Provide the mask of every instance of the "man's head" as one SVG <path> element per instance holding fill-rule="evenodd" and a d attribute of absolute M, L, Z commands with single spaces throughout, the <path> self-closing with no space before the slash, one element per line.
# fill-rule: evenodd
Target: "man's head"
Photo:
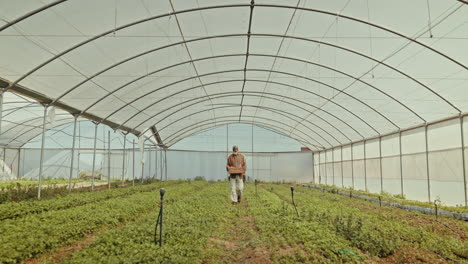
<path fill-rule="evenodd" d="M 238 151 L 238 146 L 235 145 L 235 147 L 234 145 L 232 149 L 234 153 L 237 153 Z"/>

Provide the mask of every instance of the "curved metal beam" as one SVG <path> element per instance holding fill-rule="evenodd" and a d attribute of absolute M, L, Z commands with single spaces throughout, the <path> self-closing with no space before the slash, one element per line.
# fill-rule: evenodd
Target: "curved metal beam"
<path fill-rule="evenodd" d="M 18 134 L 7 143 L 6 145 L 8 145 L 10 144 L 17 139 L 31 132 L 33 130 L 29 129 L 27 130 L 20 133 L 22 134 Z M 37 129 L 42 128 L 42 125 L 37 126 L 35 125 L 31 125 L 28 127 L 39 128 Z M 55 122 L 57 122 L 65 120 L 67 118 L 64 118 L 60 120 L 55 120 Z M 39 133 L 34 135 L 34 137 L 38 135 L 42 133 L 42 131 L 39 131 Z M 48 128 L 47 131 L 53 129 L 55 126 Z M 33 138 L 33 137 L 32 137 L 28 139 L 28 142 Z M 43 118 L 42 116 L 41 118 Z M 26 141 L 25 143 L 27 143 Z"/>
<path fill-rule="evenodd" d="M 213 9 L 240 7 L 251 7 L 251 4 L 234 4 L 232 5 L 224 5 L 203 7 L 181 10 L 151 17 L 132 22 L 110 30 L 106 31 L 91 38 L 81 42 L 63 51 L 42 63 L 26 73 L 9 85 L 6 89 L 9 89 L 30 75 L 51 62 L 86 44 L 98 39 L 106 35 L 120 31 L 120 30 L 150 21 L 161 18 L 174 15 L 199 11 Z M 403 34 L 398 32 L 376 24 L 363 20 L 357 18 L 322 10 L 295 6 L 259 4 L 256 4 L 252 6 L 265 7 L 269 7 L 291 9 L 295 9 L 323 14 L 342 18 L 371 26 L 376 28 L 396 35 L 406 39 L 432 51 L 453 62 L 466 69 L 468 69 L 465 65 L 439 51 L 425 44 Z M 253 36 L 258 34 L 243 34 Z"/>
<path fill-rule="evenodd" d="M 16 125 L 9 128 L 5 130 L 2 134 L 6 133 L 11 130 L 17 128 L 15 127 L 23 126 L 28 123 L 32 122 L 39 119 L 40 120 L 44 119 L 42 118 L 44 117 L 35 117 L 24 121 L 21 122 L 23 123 L 13 123 L 16 124 Z M 65 116 L 69 115 L 64 113 L 62 114 L 57 114 L 56 117 Z M 5 120 L 3 121 L 12 123 L 14 122 L 7 121 L 9 120 Z"/>
<path fill-rule="evenodd" d="M 193 112 L 190 114 L 182 117 L 173 121 L 159 129 L 158 132 L 160 133 L 164 130 L 172 125 L 192 116 L 195 115 L 212 110 L 210 109 L 205 109 L 195 112 Z M 296 130 L 315 141 L 316 143 L 325 149 L 325 147 L 319 142 L 313 138 L 308 134 L 299 129 L 294 129 Z M 224 106 L 214 107 L 212 109 L 214 110 L 219 109 L 223 109 L 236 107 L 240 107 L 240 105 L 232 105 L 228 106 Z M 293 127 L 279 121 L 275 121 L 289 127 Z M 265 118 L 262 118 L 262 119 L 270 121 L 274 119 Z M 288 117 L 283 114 L 280 114 L 283 116 L 289 119 L 291 117 Z M 310 131 L 314 131 L 308 127 L 307 127 Z M 330 143 L 326 141 L 329 145 L 331 145 Z"/>
<path fill-rule="evenodd" d="M 260 94 L 260 95 L 255 95 L 261 97 L 261 93 L 262 94 L 267 94 L 269 95 L 283 97 L 295 102 L 301 103 L 321 111 L 335 118 L 340 121 L 351 129 L 362 138 L 364 139 L 364 136 L 358 131 L 353 127 L 339 117 L 312 104 L 302 101 L 298 99 L 292 98 L 286 96 L 273 93 L 257 92 L 249 92 L 247 93 L 254 94 Z M 175 95 L 198 88 L 196 87 L 193 87 L 186 89 L 172 94 L 161 99 L 149 106 L 147 107 L 150 107 L 154 105 Z M 205 86 L 209 85 L 220 84 L 230 82 L 241 81 L 239 80 L 224 80 L 226 81 L 222 81 L 214 82 L 209 84 L 205 84 Z M 342 132 L 334 126 L 330 124 L 330 123 L 319 116 L 314 114 L 316 116 L 336 129 L 345 137 L 349 140 L 351 141 L 352 140 L 348 137 Z M 150 117 L 151 118 L 157 115 L 157 114 Z M 114 128 L 118 130 L 118 127 Z M 304 111 L 311 112 L 307 110 L 306 110 Z M 235 93 L 239 93 L 237 92 L 232 92 Z M 249 95 L 252 96 L 256 96 L 254 95 Z M 273 99 L 276 100 L 278 99 Z"/>
<path fill-rule="evenodd" d="M 136 82 L 154 74 L 162 72 L 172 68 L 184 65 L 193 63 L 199 61 L 222 58 L 231 57 L 242 57 L 246 54 L 227 54 L 225 55 L 220 55 L 200 58 L 186 61 L 167 66 L 148 73 L 132 80 L 120 86 L 116 89 L 103 96 L 83 110 L 83 112 L 87 112 L 91 108 L 111 95 L 119 91 Z M 248 54 L 251 56 L 278 58 L 295 61 L 324 68 L 344 75 L 368 86 L 391 99 L 409 111 L 425 123 L 427 121 L 409 107 L 387 93 L 379 89 L 373 85 L 345 72 L 329 67 L 325 65 L 313 62 L 295 58 L 283 56 L 279 56 L 264 54 Z M 71 91 L 77 88 L 81 84 L 78 84 L 65 93 L 66 94 Z M 341 92 L 341 90 L 333 87 L 331 88 Z M 59 100 L 64 94 L 59 97 L 55 100 Z M 80 83 L 84 83 L 84 81 Z"/>
<path fill-rule="evenodd" d="M 351 142 L 352 140 L 347 136 L 343 132 L 328 121 L 313 112 L 306 109 L 298 105 L 272 97 L 262 95 L 254 94 L 244 94 L 253 97 L 261 97 L 285 103 L 289 105 L 300 109 L 316 117 L 329 125 L 344 137 Z M 142 125 L 160 114 L 187 103 L 193 101 L 198 100 L 202 98 L 206 98 L 206 96 L 203 96 L 191 99 L 190 99 L 169 107 L 155 114 L 146 119 L 134 127 L 138 127 Z M 215 100 L 216 99 L 233 96 L 241 96 L 240 92 L 224 92 L 222 93 L 211 94 Z M 205 99 L 200 101 L 199 101 L 174 111 L 164 117 L 154 124 L 155 125 L 166 118 L 171 116 L 183 110 L 188 107 L 201 103 L 209 99 Z M 286 98 L 293 101 L 297 101 L 300 103 L 308 105 L 314 108 L 318 109 L 318 107 L 302 102 L 290 97 L 272 93 L 267 94 Z M 356 131 L 348 124 L 344 121 L 338 117 L 325 111 L 321 110 L 326 113 L 335 118 L 350 128 L 363 138 L 363 136 Z M 308 120 L 304 120 L 315 126 L 328 135 L 336 141 L 341 142 L 328 132 L 321 127 L 313 123 Z M 142 132 L 142 134 L 146 133 L 150 129 L 148 128 Z M 290 114 L 289 112 L 285 111 L 283 112 Z"/>
<path fill-rule="evenodd" d="M 159 119 L 157 123 L 153 124 L 155 126 L 167 118 L 173 115 L 194 105 L 196 105 L 209 100 L 204 98 L 208 97 L 206 96 L 199 97 L 184 101 L 175 105 L 171 105 L 171 106 L 163 110 L 143 121 L 134 127 L 138 127 L 159 115 L 167 111 L 181 106 L 189 102 L 194 101 L 198 101 L 182 107 Z M 350 141 L 352 141 L 346 135 L 330 123 L 319 116 L 310 111 L 306 109 L 291 103 L 285 102 L 290 105 L 298 108 L 308 113 L 317 117 L 325 122 L 335 129 Z M 211 99 L 217 99 L 229 97 L 236 97 L 242 95 L 238 92 L 225 92 L 223 93 L 211 94 Z M 337 142 L 341 142 L 328 132 L 319 126 L 313 123 L 308 120 L 304 120 L 307 122 L 321 130 L 326 134 L 332 138 Z M 311 130 L 329 144 L 331 145 L 329 141 L 325 139 L 318 133 L 313 130 Z M 295 116 L 297 116 L 287 111 L 280 111 L 282 112 Z M 273 100 L 282 101 L 275 98 L 269 97 L 264 97 Z M 142 134 L 146 133 L 150 129 L 147 129 L 142 132 Z M 261 97 L 260 95 L 248 95 L 253 96 Z M 278 111 L 280 110 L 275 109 L 274 110 Z M 280 94 L 276 96 L 281 96 Z M 204 99 L 200 101 L 199 99 Z"/>
<path fill-rule="evenodd" d="M 398 36 L 403 38 L 409 41 L 417 44 L 438 54 L 443 57 L 464 68 L 464 69 L 468 69 L 464 64 L 445 54 L 440 51 L 433 48 L 419 41 L 394 30 L 392 30 L 383 26 L 378 25 L 364 20 L 349 16 L 343 15 L 340 13 L 336 13 L 320 10 L 310 8 L 295 6 L 274 5 L 270 4 L 258 4 L 255 6 L 261 7 L 284 8 L 300 10 L 304 11 L 315 12 L 342 18 L 365 24 L 369 26 L 374 27 Z"/>
<path fill-rule="evenodd" d="M 144 94 L 130 101 L 111 113 L 101 120 L 101 123 L 107 120 L 112 116 L 123 109 L 141 99 L 160 90 L 164 89 L 176 84 L 189 80 L 196 78 L 202 77 L 224 73 L 238 72 L 242 72 L 245 70 L 229 70 L 223 71 L 215 72 L 194 76 L 165 85 Z M 354 113 L 348 109 L 330 99 L 325 97 L 321 95 L 299 87 L 291 85 L 278 82 L 259 80 L 248 80 L 246 81 L 259 82 L 263 82 L 281 85 L 303 91 L 307 93 L 312 94 L 329 102 L 341 108 L 355 117 L 360 120 L 375 132 L 378 134 L 380 134 L 378 130 L 377 130 L 359 116 Z M 126 120 L 125 122 L 121 123 L 117 129 L 122 126 L 131 119 L 142 112 L 141 110 Z M 204 84 L 204 88 L 210 85 L 220 83 L 218 82 Z M 196 89 L 202 86 L 198 85 L 185 90 L 189 90 Z M 144 108 L 147 108 L 163 100 L 161 99 Z M 233 82 L 239 80 L 229 80 Z M 162 98 L 167 99 L 168 97 Z"/>
<path fill-rule="evenodd" d="M 0 32 L 28 18 L 43 11 L 61 3 L 68 1 L 66 0 L 57 0 L 57 1 L 47 4 L 39 8 L 25 14 L 24 15 L 17 18 L 0 27 Z"/>
<path fill-rule="evenodd" d="M 299 37 L 282 35 L 264 34 L 253 34 L 252 32 L 251 36 L 263 36 L 287 38 L 301 40 L 324 45 L 343 50 L 357 55 L 373 61 L 382 65 L 408 78 L 423 87 L 448 104 L 460 113 L 462 111 L 459 109 L 446 99 L 421 82 L 407 74 L 385 63 L 367 55 L 341 46 L 325 42 Z M 170 44 L 153 49 L 144 52 L 128 58 L 114 64 L 96 73 L 74 86 L 58 97 L 52 102 L 52 104 L 56 102 L 72 91 L 76 89 L 83 84 L 101 74 L 124 63 L 159 50 L 186 43 L 207 40 L 215 38 L 235 37 L 246 36 L 246 34 L 232 34 L 228 35 L 223 35 L 203 37 Z M 126 83 L 102 97 L 81 112 L 85 112 L 104 99 L 109 96 L 131 84 L 150 75 L 184 64 L 184 62 L 182 62 L 154 71 Z M 419 118 L 423 119 L 423 118 L 418 115 Z"/>
<path fill-rule="evenodd" d="M 208 126 L 210 126 L 209 127 L 201 129 L 195 131 L 185 132 L 173 140 L 172 140 L 170 145 L 167 146 L 170 147 L 182 140 L 189 137 L 206 131 L 215 128 L 223 126 L 230 124 L 240 123 L 242 124 L 251 124 L 262 128 L 278 134 L 292 139 L 305 145 L 305 146 L 309 146 L 310 143 L 304 141 L 300 139 L 294 138 L 289 135 L 286 134 L 273 128 L 263 125 L 262 124 L 264 123 L 252 122 L 241 122 L 237 119 L 238 120 L 227 120 L 223 122 L 223 121 L 216 123 L 213 122 L 209 123 L 199 126 L 199 127 Z"/>
<path fill-rule="evenodd" d="M 259 109 L 269 111 L 291 119 L 295 121 L 300 123 L 301 117 L 292 113 L 284 111 L 280 111 L 274 108 L 260 106 L 256 105 L 246 104 L 242 104 L 243 107 L 247 107 Z M 301 123 L 304 127 L 311 131 L 322 139 L 329 145 L 333 146 L 329 141 L 324 138 L 318 133 L 314 130 L 313 130 L 309 127 Z M 214 105 L 235 106 L 239 107 L 242 105 L 238 104 L 216 104 Z M 319 127 L 308 120 L 303 120 L 310 124 L 314 126 L 319 128 Z M 326 132 L 326 133 L 338 142 L 340 142 L 334 137 L 330 134 Z M 292 117 L 296 118 L 298 120 L 294 120 Z M 285 136 L 290 136 L 291 132 L 288 133 L 290 134 Z M 322 144 L 319 145 L 323 146 Z"/>
<path fill-rule="evenodd" d="M 244 121 L 240 122 L 237 115 L 233 116 L 226 116 L 218 118 L 221 119 L 216 122 L 210 122 L 207 124 L 201 124 L 211 120 L 213 119 L 208 119 L 200 121 L 195 124 L 192 124 L 181 129 L 175 132 L 170 136 L 165 139 L 171 139 L 171 138 L 175 139 L 180 135 L 176 135 L 178 134 L 183 135 L 186 130 L 195 128 L 210 124 L 219 124 L 225 122 L 235 123 L 262 124 L 268 127 L 274 128 L 276 130 L 282 130 L 284 129 L 280 127 L 272 124 L 260 122 Z M 296 136 L 300 138 L 303 142 L 307 142 L 307 144 L 315 147 L 319 149 L 323 149 L 322 148 L 321 146 L 317 146 L 296 134 Z M 272 119 L 268 120 L 274 122 L 284 125 L 284 124 Z M 227 120 L 221 120 L 224 118 L 233 118 L 236 117 L 235 119 Z M 174 140 L 170 140 L 165 143 L 173 142 L 172 141 Z M 291 136 L 288 137 L 296 139 L 295 138 Z M 287 125 L 286 125 L 286 127 L 291 127 Z M 266 119 L 264 118 L 258 118 L 261 119 Z M 249 116 L 252 117 L 254 116 Z"/>

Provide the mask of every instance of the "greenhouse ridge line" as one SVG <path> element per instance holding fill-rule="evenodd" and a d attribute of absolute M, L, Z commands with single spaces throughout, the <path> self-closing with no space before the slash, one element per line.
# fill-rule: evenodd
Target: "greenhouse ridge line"
<path fill-rule="evenodd" d="M 255 5 L 255 1 L 251 0 L 250 4 L 250 11 L 248 28 L 247 37 L 247 44 L 245 57 L 245 61 L 243 75 L 244 80 L 243 80 L 241 92 L 242 96 L 240 104 L 239 119 L 239 123 L 242 117 L 242 111 L 243 107 L 242 106 L 244 99 L 244 92 L 247 76 L 247 69 L 249 54 L 250 49 L 251 31 L 252 25 L 253 13 Z"/>

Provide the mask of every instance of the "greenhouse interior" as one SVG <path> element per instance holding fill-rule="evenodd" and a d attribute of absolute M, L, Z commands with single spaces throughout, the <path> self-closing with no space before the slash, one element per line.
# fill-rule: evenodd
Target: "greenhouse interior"
<path fill-rule="evenodd" d="M 468 119 L 468 2 L 464 0 L 281 0 L 0 0 L 0 263 L 468 263 Z"/>

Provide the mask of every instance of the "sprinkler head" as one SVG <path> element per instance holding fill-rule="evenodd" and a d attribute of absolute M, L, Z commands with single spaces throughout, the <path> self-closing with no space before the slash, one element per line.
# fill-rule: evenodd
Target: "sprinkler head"
<path fill-rule="evenodd" d="M 160 193 L 161 199 L 163 197 L 165 193 L 165 189 L 163 188 L 160 189 Z"/>
<path fill-rule="evenodd" d="M 294 191 L 294 186 L 291 186 L 290 188 L 293 193 Z"/>

